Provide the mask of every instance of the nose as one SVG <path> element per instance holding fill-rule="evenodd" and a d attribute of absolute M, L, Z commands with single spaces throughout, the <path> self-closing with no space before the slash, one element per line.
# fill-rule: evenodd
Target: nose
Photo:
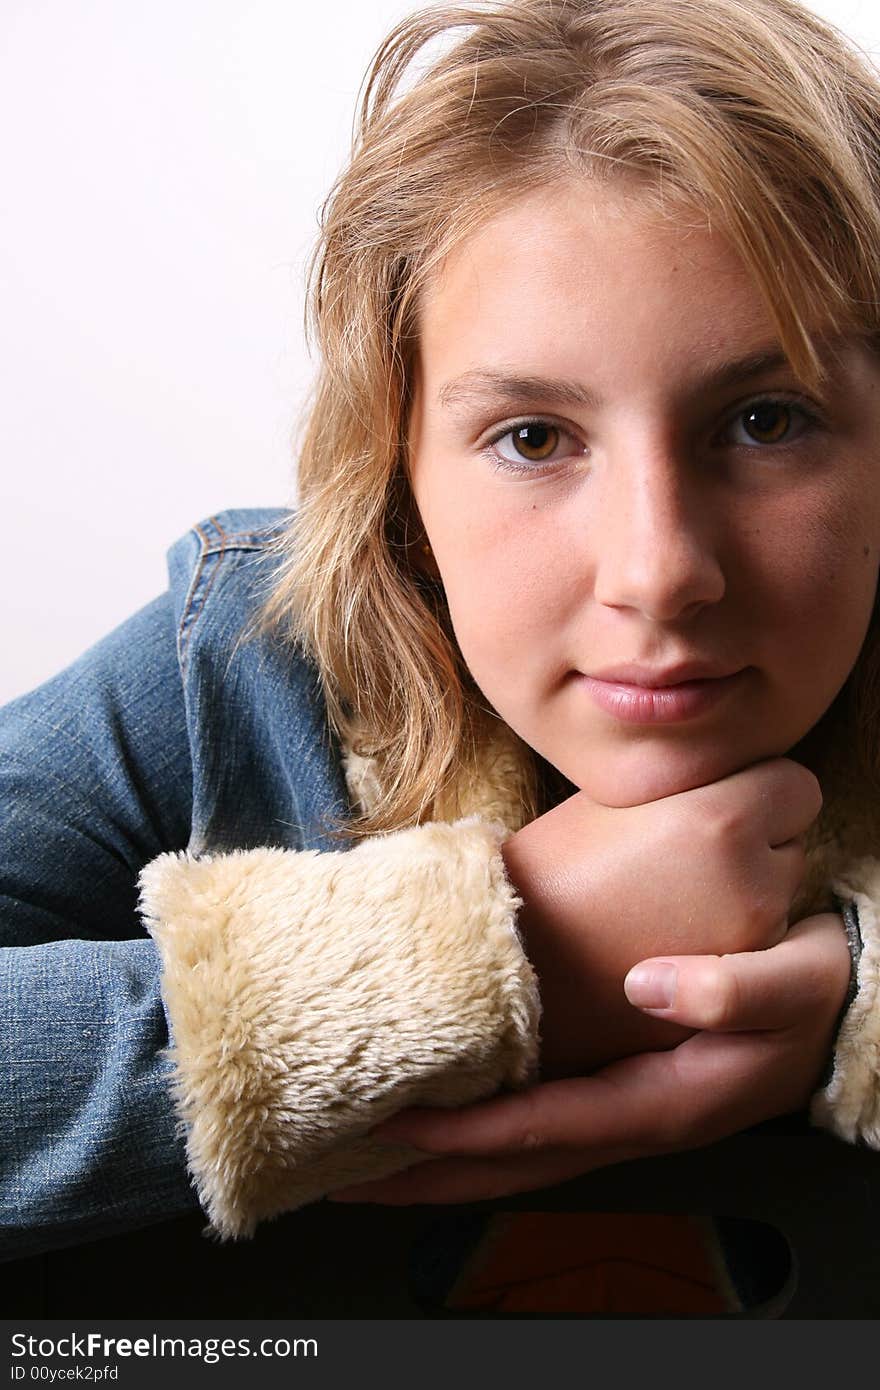
<path fill-rule="evenodd" d="M 725 591 L 725 578 L 712 534 L 711 506 L 672 451 L 643 450 L 627 459 L 617 458 L 605 469 L 596 506 L 597 556 L 594 587 L 596 601 L 608 607 L 633 610 L 655 622 L 685 620 L 707 605 L 719 602 Z"/>

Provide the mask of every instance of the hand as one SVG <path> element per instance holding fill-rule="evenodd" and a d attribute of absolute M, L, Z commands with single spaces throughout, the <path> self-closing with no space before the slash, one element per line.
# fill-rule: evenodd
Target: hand
<path fill-rule="evenodd" d="M 814 775 L 792 760 L 777 757 L 714 783 L 634 807 L 608 808 L 578 793 L 510 837 L 502 848 L 508 872 L 525 903 L 518 918 L 525 949 L 538 975 L 543 1006 L 541 1066 L 543 1078 L 583 1074 L 620 1057 L 650 1049 L 672 1047 L 688 1035 L 683 1027 L 633 1012 L 624 999 L 622 983 L 629 968 L 647 955 L 752 951 L 776 944 L 787 930 L 789 910 L 804 874 L 804 853 L 800 839 L 821 808 L 821 793 Z"/>
<path fill-rule="evenodd" d="M 385 1180 L 345 1189 L 331 1199 L 394 1204 L 468 1202 L 548 1186 L 615 1162 L 701 1146 L 772 1117 L 803 1108 L 821 1079 L 849 981 L 850 957 L 840 917 L 824 913 L 798 922 L 778 945 L 764 951 L 719 957 L 670 957 L 643 963 L 649 969 L 669 963 L 678 971 L 675 1000 L 663 1015 L 700 1031 L 673 1050 L 629 1057 L 588 1078 L 553 1082 L 454 1111 L 410 1110 L 379 1126 L 374 1136 L 412 1144 L 437 1157 Z"/>

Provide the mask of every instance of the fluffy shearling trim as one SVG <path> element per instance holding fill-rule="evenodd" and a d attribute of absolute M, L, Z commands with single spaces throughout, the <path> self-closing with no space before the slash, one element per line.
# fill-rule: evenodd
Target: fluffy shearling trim
<path fill-rule="evenodd" d="M 837 1037 L 831 1081 L 814 1097 L 811 1109 L 812 1122 L 851 1142 L 862 1141 L 875 1148 L 880 1148 L 880 1078 L 877 1071 L 880 1054 L 880 861 L 865 859 L 851 868 L 844 878 L 834 883 L 834 890 L 840 898 L 854 901 L 857 908 L 862 945 L 858 966 L 857 993 L 845 1016 Z"/>
<path fill-rule="evenodd" d="M 478 816 L 488 821 L 498 821 L 507 826 L 510 833 L 525 825 L 525 807 L 533 799 L 534 761 L 528 748 L 509 727 L 499 720 L 493 724 L 486 738 L 475 751 L 476 759 L 472 767 L 461 767 L 452 783 L 437 793 L 423 820 L 453 822 L 465 817 Z M 381 794 L 382 772 L 378 759 L 357 753 L 351 745 L 343 748 L 343 766 L 349 795 L 354 806 L 367 813 L 373 812 Z M 359 739 L 355 736 L 352 743 L 356 747 Z"/>
<path fill-rule="evenodd" d="M 141 872 L 141 909 L 164 960 L 163 991 L 171 1027 L 177 1105 L 187 1131 L 188 1160 L 200 1197 L 215 1229 L 225 1236 L 251 1235 L 258 1221 L 291 1210 L 351 1181 L 387 1175 L 425 1156 L 407 1148 L 377 1144 L 366 1133 L 374 1125 L 411 1103 L 456 1106 L 535 1079 L 539 993 L 513 924 L 519 903 L 504 871 L 499 845 L 507 833 L 504 827 L 474 820 L 430 825 L 365 840 L 348 852 L 318 854 L 263 848 L 195 860 L 185 853 L 161 855 Z"/>

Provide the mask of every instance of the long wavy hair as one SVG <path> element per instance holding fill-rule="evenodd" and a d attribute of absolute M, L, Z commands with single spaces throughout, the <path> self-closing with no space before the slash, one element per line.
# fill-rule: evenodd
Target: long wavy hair
<path fill-rule="evenodd" d="M 261 621 L 304 649 L 321 672 L 332 728 L 349 747 L 379 760 L 381 797 L 353 826 L 354 833 L 374 833 L 424 819 L 440 793 L 451 808 L 498 722 L 468 675 L 452 633 L 441 590 L 417 560 L 422 532 L 407 481 L 407 427 L 420 297 L 428 278 L 460 242 L 518 195 L 561 176 L 633 182 L 661 213 L 695 215 L 728 237 L 765 301 L 785 352 L 807 384 L 822 378 L 813 335 L 828 330 L 877 337 L 880 296 L 880 82 L 871 65 L 842 34 L 791 0 L 503 0 L 499 3 L 423 9 L 397 26 L 380 47 L 365 79 L 351 157 L 323 206 L 320 239 L 310 267 L 308 325 L 321 361 L 299 459 L 299 505 L 279 543 L 281 564 Z M 874 623 L 849 686 L 868 760 L 875 761 L 880 662 Z M 526 791 L 526 815 L 541 803 L 538 771 Z"/>

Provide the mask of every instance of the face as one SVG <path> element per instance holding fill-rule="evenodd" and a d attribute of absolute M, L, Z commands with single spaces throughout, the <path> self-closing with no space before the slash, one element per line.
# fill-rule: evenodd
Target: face
<path fill-rule="evenodd" d="M 640 204 L 637 195 L 580 181 L 537 189 L 486 224 L 449 258 L 424 298 L 410 440 L 410 482 L 445 590 L 455 635 L 471 674 L 491 707 L 533 748 L 581 789 L 608 805 L 632 805 L 704 784 L 793 747 L 826 711 L 853 666 L 867 630 L 877 582 L 880 529 L 880 365 L 855 339 L 827 343 L 829 374 L 819 393 L 806 389 L 781 354 L 777 336 L 755 288 L 723 239 L 693 222 L 664 220 Z"/>

